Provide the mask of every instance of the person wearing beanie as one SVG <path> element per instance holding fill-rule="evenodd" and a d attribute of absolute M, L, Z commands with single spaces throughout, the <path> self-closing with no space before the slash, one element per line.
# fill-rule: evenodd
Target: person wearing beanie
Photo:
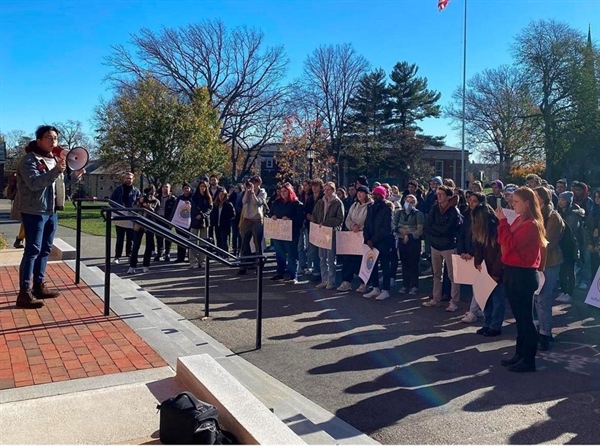
<path fill-rule="evenodd" d="M 368 181 L 366 177 L 364 175 L 361 175 L 356 179 L 355 184 L 355 185 L 358 189 L 358 187 L 363 186 L 369 187 Z"/>
<path fill-rule="evenodd" d="M 486 199 L 489 206 L 491 206 L 494 211 L 497 207 L 499 200 L 500 202 L 500 208 L 507 208 L 508 206 L 507 202 L 503 195 L 503 191 L 504 185 L 501 180 L 496 180 L 491 183 L 492 189 L 492 193 L 487 195 Z"/>
<path fill-rule="evenodd" d="M 379 252 L 377 261 L 372 269 L 369 284 L 373 287 L 371 291 L 362 296 L 366 298 L 374 298 L 377 300 L 385 300 L 389 298 L 390 279 L 392 276 L 391 264 L 392 256 L 392 250 L 394 247 L 394 239 L 392 231 L 392 221 L 393 205 L 390 201 L 386 200 L 387 190 L 384 186 L 378 186 L 373 189 L 372 195 L 374 203 L 367 210 L 367 214 L 364 226 L 364 242 L 371 249 L 376 248 Z M 379 281 L 379 270 L 378 265 L 380 265 L 383 272 L 383 284 L 380 290 Z"/>
<path fill-rule="evenodd" d="M 575 266 L 577 259 L 577 241 L 584 238 L 584 223 L 585 211 L 574 203 L 574 194 L 570 191 L 564 191 L 559 196 L 557 209 L 569 231 L 565 231 L 563 238 L 569 236 L 573 238 L 573 249 L 567 250 L 562 248 L 563 260 L 559 273 L 559 283 L 562 291 L 556 300 L 563 303 L 571 303 L 572 297 L 575 286 Z M 561 246 L 565 247 L 565 243 L 561 243 Z"/>

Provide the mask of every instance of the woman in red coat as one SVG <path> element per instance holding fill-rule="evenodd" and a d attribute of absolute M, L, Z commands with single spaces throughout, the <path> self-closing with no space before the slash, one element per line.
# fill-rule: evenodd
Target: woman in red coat
<path fill-rule="evenodd" d="M 544 223 L 539 204 L 534 192 L 529 187 L 521 187 L 513 193 L 513 208 L 519 215 L 510 226 L 502 209 L 498 207 L 494 212 L 499 220 L 498 233 L 498 241 L 501 246 L 502 256 L 502 261 L 504 265 L 504 280 L 505 292 L 517 325 L 516 351 L 512 359 L 502 360 L 501 364 L 513 372 L 534 372 L 538 340 L 538 333 L 533 322 L 533 296 L 538 287 L 538 269 L 541 263 L 542 251 L 547 244 L 545 234 Z"/>

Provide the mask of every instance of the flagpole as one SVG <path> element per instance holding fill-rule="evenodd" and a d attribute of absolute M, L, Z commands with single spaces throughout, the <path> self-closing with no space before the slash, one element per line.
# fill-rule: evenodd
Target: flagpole
<path fill-rule="evenodd" d="M 465 178 L 465 123 L 466 101 L 466 69 L 467 47 L 467 0 L 464 0 L 464 11 L 463 34 L 463 61 L 462 84 L 462 124 L 461 147 L 461 187 L 466 189 Z"/>

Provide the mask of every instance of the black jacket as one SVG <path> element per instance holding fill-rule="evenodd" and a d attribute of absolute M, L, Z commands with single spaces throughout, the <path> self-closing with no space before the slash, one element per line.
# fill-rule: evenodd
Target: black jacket
<path fill-rule="evenodd" d="M 210 214 L 210 226 L 225 228 L 231 227 L 231 221 L 235 218 L 236 214 L 233 204 L 228 200 L 223 203 L 219 220 L 219 206 L 214 205 Z"/>
<path fill-rule="evenodd" d="M 213 207 L 211 203 L 202 195 L 195 192 L 191 197 L 191 228 L 198 229 L 208 227 L 209 217 Z M 199 216 L 202 218 L 197 218 Z"/>
<path fill-rule="evenodd" d="M 457 239 L 457 254 L 468 254 L 474 257 L 474 248 L 472 240 L 471 225 L 471 210 L 467 209 L 466 211 L 462 213 L 462 223 L 459 229 Z"/>
<path fill-rule="evenodd" d="M 292 222 L 292 235 L 293 239 L 297 239 L 298 237 L 304 221 L 304 205 L 299 201 L 284 202 L 281 198 L 273 201 L 269 214 L 270 217 L 275 216 L 279 219 L 287 216 Z"/>
<path fill-rule="evenodd" d="M 432 207 L 428 215 L 425 227 L 425 231 L 432 247 L 440 251 L 451 250 L 456 248 L 456 240 L 461 222 L 462 218 L 456 206 L 458 200 L 458 196 L 451 197 L 447 206 L 443 213 L 440 207 L 437 203 Z"/>
<path fill-rule="evenodd" d="M 392 216 L 393 204 L 385 199 L 374 203 L 368 207 L 364 228 L 364 240 L 365 244 L 370 240 L 375 248 L 380 251 L 389 250 L 394 246 L 394 239 L 392 231 Z"/>

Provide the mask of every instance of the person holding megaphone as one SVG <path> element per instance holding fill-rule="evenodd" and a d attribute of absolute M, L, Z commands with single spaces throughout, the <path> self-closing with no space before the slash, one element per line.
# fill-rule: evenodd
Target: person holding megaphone
<path fill-rule="evenodd" d="M 63 149 L 58 151 L 59 132 L 55 126 L 42 125 L 35 132 L 36 140 L 29 143 L 25 149 L 26 153 L 20 161 L 17 171 L 17 200 L 25 232 L 26 243 L 19 271 L 19 292 L 16 305 L 21 308 L 39 308 L 43 306 L 41 299 L 55 298 L 61 295 L 59 291 L 49 290 L 44 282 L 45 272 L 49 255 L 52 249 L 54 237 L 58 223 L 56 211 L 64 208 L 65 196 L 65 186 L 77 182 L 85 172 L 85 165 L 87 161 L 87 152 L 84 148 L 86 159 L 70 167 L 72 171 L 70 175 L 64 175 L 69 163 L 68 156 L 70 152 Z M 83 152 L 76 157 L 84 156 Z"/>

